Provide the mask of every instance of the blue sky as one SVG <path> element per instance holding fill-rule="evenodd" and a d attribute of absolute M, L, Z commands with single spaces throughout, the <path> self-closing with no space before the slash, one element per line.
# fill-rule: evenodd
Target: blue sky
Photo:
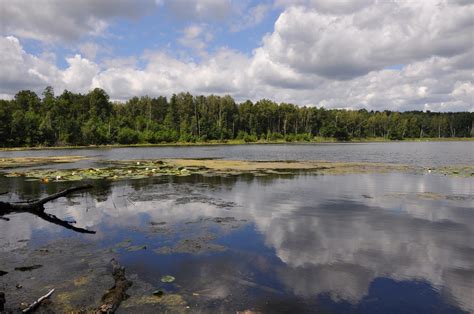
<path fill-rule="evenodd" d="M 351 108 L 448 111 L 473 110 L 474 86 L 472 81 L 474 65 L 474 2 L 464 0 L 389 1 L 371 0 L 141 0 L 80 0 L 76 1 L 50 0 L 0 0 L 1 35 L 0 40 L 0 98 L 11 98 L 20 89 L 32 89 L 39 93 L 50 84 L 58 94 L 65 89 L 84 93 L 95 87 L 104 88 L 114 100 L 122 101 L 134 96 L 155 96 L 187 91 L 197 94 L 229 94 L 239 101 L 265 98 L 302 105 L 336 108 Z"/>
<path fill-rule="evenodd" d="M 186 15 L 182 16 L 165 5 L 157 5 L 155 9 L 145 13 L 139 18 L 117 18 L 113 20 L 105 33 L 98 36 L 94 34 L 84 34 L 77 43 L 52 43 L 34 39 L 25 38 L 22 44 L 26 52 L 37 55 L 47 51 L 52 52 L 56 55 L 58 68 L 65 69 L 68 65 L 66 58 L 82 52 L 80 46 L 85 44 L 92 43 L 98 46 L 98 50 L 95 61 L 101 62 L 109 58 L 126 58 L 132 56 L 140 56 L 144 51 L 163 50 L 175 57 L 199 61 L 201 57 L 194 48 L 188 46 L 179 41 L 187 27 L 199 26 L 212 37 L 206 44 L 204 51 L 209 54 L 224 46 L 251 56 L 253 50 L 259 46 L 264 35 L 272 32 L 274 24 L 283 8 L 274 6 L 268 1 L 242 1 L 235 10 L 236 12 L 230 12 L 224 17 L 206 18 L 194 17 Z M 249 26 L 241 26 L 241 29 L 235 29 L 245 19 L 248 11 L 258 6 L 263 6 L 261 19 Z"/>

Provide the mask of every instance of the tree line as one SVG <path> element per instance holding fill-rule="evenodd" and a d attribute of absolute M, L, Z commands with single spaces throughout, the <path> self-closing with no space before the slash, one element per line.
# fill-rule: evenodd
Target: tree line
<path fill-rule="evenodd" d="M 52 88 L 47 86 L 40 98 L 34 91 L 26 90 L 19 91 L 12 100 L 0 100 L 0 146 L 5 147 L 69 145 L 87 145 L 185 142 L 205 142 L 211 140 L 227 140 L 238 139 L 246 142 L 267 141 L 311 141 L 317 136 L 343 140 L 371 138 L 378 137 L 390 140 L 399 140 L 411 138 L 473 137 L 474 112 L 448 112 L 444 113 L 415 111 L 404 112 L 330 109 L 311 107 L 301 107 L 287 103 L 278 104 L 270 100 L 263 99 L 254 103 L 248 100 L 237 104 L 231 96 L 194 96 L 189 93 L 174 94 L 168 99 L 162 96 L 155 98 L 147 97 L 133 97 L 124 103 L 112 102 L 104 90 L 97 88 L 86 94 L 74 93 L 66 90 L 56 97 Z"/>

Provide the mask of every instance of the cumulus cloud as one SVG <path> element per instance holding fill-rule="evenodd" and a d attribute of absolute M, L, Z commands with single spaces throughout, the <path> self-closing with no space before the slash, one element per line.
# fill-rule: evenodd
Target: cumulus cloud
<path fill-rule="evenodd" d="M 346 14 L 356 12 L 370 5 L 374 4 L 377 0 L 360 0 L 356 1 L 350 0 L 276 0 L 275 3 L 276 6 L 281 6 L 285 7 L 298 5 L 313 8 L 321 12 L 329 13 L 342 14 Z"/>
<path fill-rule="evenodd" d="M 101 53 L 105 52 L 109 52 L 109 49 L 106 48 L 94 42 L 86 42 L 79 44 L 79 50 L 83 56 L 84 55 L 87 58 L 91 60 L 95 60 L 97 56 Z"/>
<path fill-rule="evenodd" d="M 98 74 L 99 70 L 98 66 L 93 62 L 81 57 L 81 55 L 76 54 L 75 56 L 66 59 L 69 65 L 67 69 L 61 72 L 62 76 L 62 84 L 68 88 L 79 91 L 88 91 L 91 87 L 91 83 L 94 77 Z"/>
<path fill-rule="evenodd" d="M 76 1 L 48 0 L 29 1 L 27 0 L 2 0 L 0 3 L 0 18 L 2 25 L 2 33 L 6 35 L 14 35 L 18 37 L 38 40 L 50 42 L 57 41 L 71 41 L 76 40 L 87 34 L 94 35 L 98 35 L 104 32 L 108 25 L 108 20 L 115 17 L 132 18 L 136 18 L 148 12 L 156 5 L 154 0 L 140 0 L 136 1 L 122 0 L 106 0 L 96 1 L 92 0 Z"/>
<path fill-rule="evenodd" d="M 465 52 L 472 48 L 473 41 L 472 34 L 474 6 L 462 7 L 451 5 L 447 2 L 427 1 L 420 2 L 405 1 L 401 2 L 381 2 L 350 15 L 339 15 L 322 13 L 316 9 L 310 9 L 301 6 L 287 8 L 276 21 L 274 33 L 264 38 L 262 49 L 266 50 L 271 60 L 292 66 L 297 72 L 315 74 L 330 79 L 342 80 L 354 78 L 396 64 L 407 64 L 434 56 L 451 57 Z"/>
<path fill-rule="evenodd" d="M 91 87 L 93 77 L 97 75 L 99 71 L 99 66 L 95 63 L 78 55 L 66 58 L 68 65 L 66 69 L 62 70 L 52 63 L 51 56 L 45 55 L 39 56 L 35 56 L 26 52 L 21 45 L 19 40 L 14 37 L 11 36 L 7 37 L 0 37 L 0 49 L 2 53 L 0 60 L 1 77 L 0 92 L 9 95 L 5 98 L 11 98 L 16 91 L 23 89 L 30 89 L 39 92 L 47 86 L 54 86 L 57 90 L 67 89 L 79 92 L 87 92 Z"/>
<path fill-rule="evenodd" d="M 142 69 L 131 66 L 121 66 L 108 68 L 95 77 L 93 81 L 93 86 L 104 88 L 116 98 L 125 99 L 133 96 L 146 94 L 153 95 L 169 95 L 178 91 L 191 91 L 197 93 L 227 93 L 232 94 L 240 92 L 241 88 L 245 86 L 245 71 L 240 71 L 248 66 L 248 59 L 240 53 L 226 49 L 220 49 L 214 54 L 205 58 L 199 63 L 188 62 L 176 59 L 164 53 L 157 53 L 151 52 L 144 54 L 143 59 L 147 65 Z"/>
<path fill-rule="evenodd" d="M 14 90 L 23 89 L 31 89 L 36 90 L 47 85 L 55 84 L 54 79 L 57 75 L 58 71 L 56 67 L 48 61 L 25 52 L 18 39 L 11 36 L 0 38 L 0 51 L 2 51 L 0 58 L 1 79 L 0 88 L 0 93 L 11 94 Z"/>

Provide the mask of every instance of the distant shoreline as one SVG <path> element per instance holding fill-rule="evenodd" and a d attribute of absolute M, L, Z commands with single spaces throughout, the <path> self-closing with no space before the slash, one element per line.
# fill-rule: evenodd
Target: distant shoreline
<path fill-rule="evenodd" d="M 354 139 L 347 141 L 338 141 L 333 138 L 328 138 L 316 137 L 310 141 L 294 141 L 288 142 L 283 140 L 273 141 L 266 141 L 246 142 L 243 140 L 225 140 L 223 141 L 213 140 L 205 142 L 177 142 L 150 144 L 152 143 L 122 144 L 92 145 L 84 146 L 45 146 L 23 147 L 8 147 L 0 148 L 0 151 L 14 151 L 37 150 L 49 150 L 72 149 L 97 149 L 120 148 L 133 148 L 156 147 L 179 147 L 208 146 L 231 145 L 247 145 L 270 144 L 333 144 L 356 143 L 375 143 L 408 142 L 441 142 L 474 141 L 474 137 L 454 138 L 414 138 L 399 140 L 392 140 L 381 138 L 370 138 Z"/>

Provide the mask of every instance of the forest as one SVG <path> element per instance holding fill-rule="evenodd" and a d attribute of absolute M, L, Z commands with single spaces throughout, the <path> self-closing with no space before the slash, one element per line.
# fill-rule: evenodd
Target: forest
<path fill-rule="evenodd" d="M 66 146 L 87 145 L 193 142 L 240 140 L 244 142 L 311 141 L 318 137 L 331 138 L 341 141 L 376 138 L 382 138 L 388 140 L 400 140 L 414 138 L 424 138 L 473 137 L 474 112 L 431 112 L 413 111 L 405 112 L 329 109 L 313 107 L 302 107 L 287 103 L 278 103 L 265 99 L 254 102 L 248 100 L 237 104 L 231 96 L 194 96 L 189 93 L 174 94 L 168 99 L 164 97 L 134 97 L 123 103 L 111 101 L 104 90 L 97 88 L 86 94 L 74 93 L 66 90 L 56 97 L 51 87 L 47 87 L 40 97 L 35 92 L 28 90 L 19 91 L 12 100 L 0 100 L 0 147 Z"/>

